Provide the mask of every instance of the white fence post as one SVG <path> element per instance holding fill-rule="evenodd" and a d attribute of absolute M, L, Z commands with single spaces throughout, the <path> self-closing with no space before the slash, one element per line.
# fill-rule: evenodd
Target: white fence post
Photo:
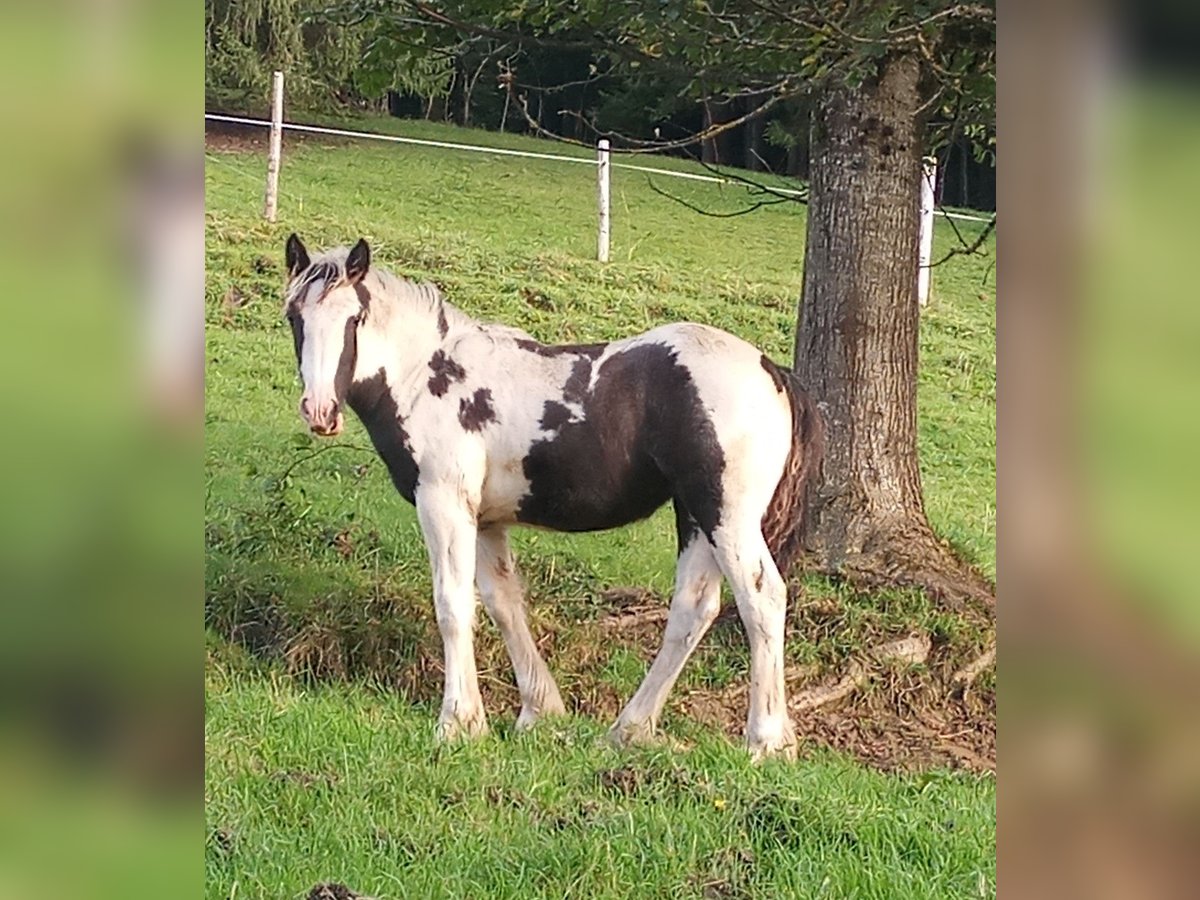
<path fill-rule="evenodd" d="M 278 186 L 281 159 L 281 146 L 283 111 L 283 71 L 275 71 L 273 75 L 272 92 L 272 112 L 270 136 L 267 181 L 265 198 L 264 217 L 271 222 L 276 222 Z"/>
<path fill-rule="evenodd" d="M 609 262 L 610 234 L 611 219 L 610 214 L 610 144 L 608 139 L 601 138 L 598 142 L 598 196 L 599 220 L 598 260 L 603 263 Z"/>
<path fill-rule="evenodd" d="M 929 297 L 931 278 L 932 249 L 935 201 L 936 167 L 936 157 L 925 157 L 922 167 L 920 202 L 920 224 L 918 298 L 920 307 L 926 306 Z"/>

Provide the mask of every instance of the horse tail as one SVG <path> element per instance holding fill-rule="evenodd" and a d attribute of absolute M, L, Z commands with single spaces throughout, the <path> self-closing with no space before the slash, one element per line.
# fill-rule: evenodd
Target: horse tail
<path fill-rule="evenodd" d="M 779 571 L 785 577 L 803 549 L 805 540 L 806 496 L 809 480 L 821 465 L 825 444 L 825 430 L 822 416 L 816 404 L 793 371 L 770 362 L 764 358 L 764 366 L 775 381 L 786 391 L 792 411 L 792 440 L 783 473 L 762 520 L 762 533 Z"/>

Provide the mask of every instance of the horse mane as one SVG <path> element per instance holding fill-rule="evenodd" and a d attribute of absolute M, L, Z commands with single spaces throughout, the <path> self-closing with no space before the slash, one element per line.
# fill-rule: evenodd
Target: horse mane
<path fill-rule="evenodd" d="M 443 316 L 449 325 L 474 323 L 473 319 L 446 300 L 439 287 L 429 281 L 417 281 L 399 276 L 387 269 L 372 264 L 361 282 L 370 295 L 369 315 L 385 328 L 393 310 L 401 309 L 406 316 L 414 314 L 435 319 Z M 290 304 L 310 286 L 319 282 L 329 286 L 346 278 L 346 263 L 350 247 L 338 246 L 327 250 L 313 257 L 309 268 L 289 286 L 284 307 Z"/>

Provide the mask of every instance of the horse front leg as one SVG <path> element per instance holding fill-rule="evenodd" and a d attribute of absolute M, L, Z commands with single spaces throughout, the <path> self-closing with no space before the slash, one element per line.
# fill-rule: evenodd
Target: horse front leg
<path fill-rule="evenodd" d="M 522 702 L 522 708 L 516 723 L 517 730 L 527 730 L 542 716 L 565 715 L 565 708 L 558 688 L 530 633 L 523 598 L 523 589 L 507 539 L 507 531 L 502 527 L 496 526 L 479 530 L 477 549 L 476 577 L 483 602 L 504 640 L 512 662 Z"/>
<path fill-rule="evenodd" d="M 437 620 L 444 647 L 444 695 L 437 728 L 438 737 L 446 741 L 485 734 L 487 730 L 486 717 L 479 689 L 473 643 L 475 615 L 475 590 L 476 520 L 467 500 L 458 488 L 447 488 L 434 484 L 419 486 L 415 497 L 418 515 L 431 563 Z"/>

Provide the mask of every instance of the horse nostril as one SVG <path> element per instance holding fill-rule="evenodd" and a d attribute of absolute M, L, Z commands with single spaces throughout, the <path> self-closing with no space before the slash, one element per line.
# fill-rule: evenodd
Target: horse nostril
<path fill-rule="evenodd" d="M 339 401 L 335 400 L 330 403 L 330 412 L 329 414 L 331 419 L 336 418 L 340 411 L 340 406 Z"/>
<path fill-rule="evenodd" d="M 300 402 L 300 410 L 303 416 L 307 418 L 311 418 L 311 410 L 309 398 L 305 395 Z"/>

